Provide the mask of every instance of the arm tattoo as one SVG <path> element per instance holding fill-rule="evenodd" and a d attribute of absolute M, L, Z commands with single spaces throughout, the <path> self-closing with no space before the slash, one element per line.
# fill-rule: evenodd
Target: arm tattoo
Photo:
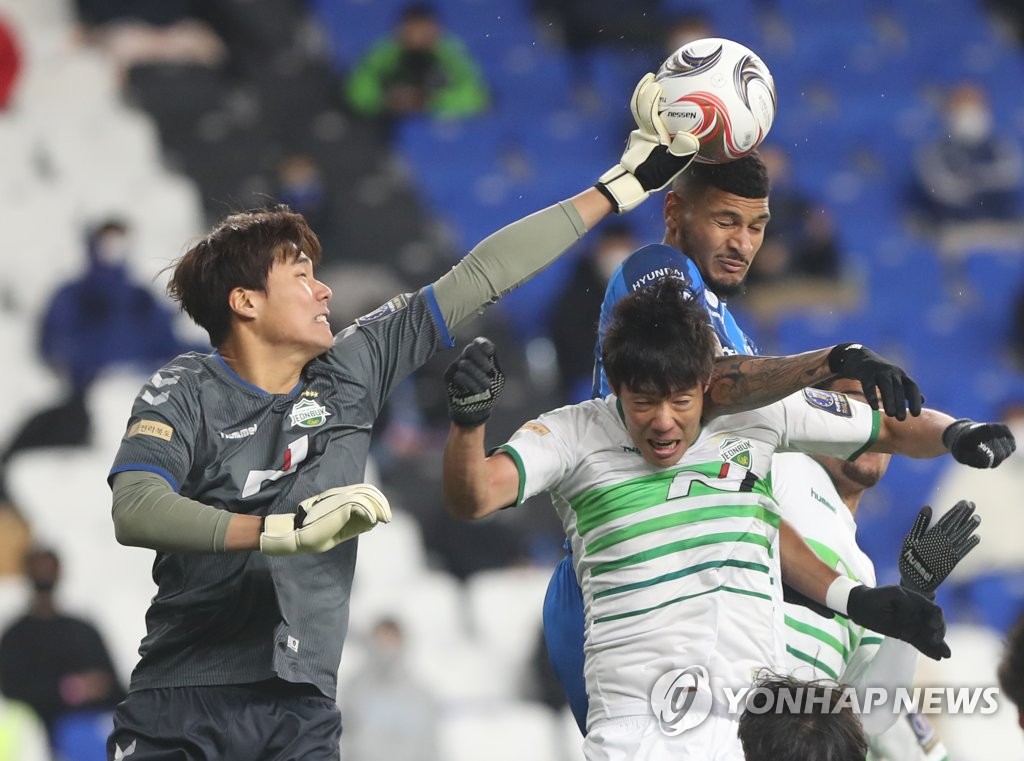
<path fill-rule="evenodd" d="M 828 366 L 829 348 L 795 355 L 776 357 L 761 357 L 745 355 L 732 355 L 716 358 L 710 383 L 705 398 L 704 418 L 709 419 L 725 414 L 733 414 L 771 404 L 806 387 L 834 377 Z"/>

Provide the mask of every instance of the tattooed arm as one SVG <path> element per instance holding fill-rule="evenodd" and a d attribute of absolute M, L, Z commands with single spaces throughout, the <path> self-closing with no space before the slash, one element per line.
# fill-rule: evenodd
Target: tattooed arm
<path fill-rule="evenodd" d="M 912 416 L 920 415 L 923 398 L 916 383 L 901 369 L 859 344 L 840 344 L 835 347 L 783 357 L 755 357 L 743 355 L 734 355 L 716 358 L 711 381 L 705 396 L 704 419 L 744 411 L 771 404 L 809 385 L 814 385 L 835 377 L 851 378 L 860 381 L 867 401 L 872 408 L 878 409 L 880 399 L 887 415 L 904 421 L 908 408 Z"/>
<path fill-rule="evenodd" d="M 764 357 L 745 355 L 730 355 L 716 358 L 710 383 L 704 399 L 704 418 L 708 420 L 724 414 L 734 414 L 771 404 L 808 386 L 823 382 L 835 376 L 828 363 L 829 349 L 823 349 L 795 355 L 776 357 Z"/>

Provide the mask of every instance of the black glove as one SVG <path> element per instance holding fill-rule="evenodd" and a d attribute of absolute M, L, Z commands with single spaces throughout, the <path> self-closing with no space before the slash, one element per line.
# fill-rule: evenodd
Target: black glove
<path fill-rule="evenodd" d="M 1015 451 L 1016 446 L 1014 437 L 1007 425 L 1000 423 L 978 423 L 968 419 L 960 419 L 949 425 L 942 434 L 942 442 L 958 462 L 976 468 L 992 468 L 997 466 Z"/>
<path fill-rule="evenodd" d="M 912 528 L 903 541 L 898 563 L 902 585 L 933 599 L 935 590 L 949 574 L 960 560 L 964 557 L 980 542 L 980 538 L 973 533 L 980 524 L 981 518 L 974 514 L 975 506 L 972 502 L 961 501 L 929 527 L 933 509 L 925 505 L 919 512 Z"/>
<path fill-rule="evenodd" d="M 783 581 L 783 594 L 785 602 L 803 606 L 814 612 L 823 618 L 832 619 L 836 616 L 835 612 L 826 606 L 816 602 L 787 584 Z"/>
<path fill-rule="evenodd" d="M 860 585 L 853 588 L 850 593 L 847 605 L 848 617 L 856 623 L 880 634 L 906 641 L 928 657 L 938 660 L 950 656 L 951 652 L 944 639 L 946 629 L 942 609 L 923 596 L 911 590 L 895 585 L 873 588 Z"/>
<path fill-rule="evenodd" d="M 862 383 L 865 399 L 872 409 L 878 410 L 879 402 L 876 387 L 880 395 L 885 414 L 901 421 L 905 419 L 908 406 L 912 416 L 920 415 L 924 399 L 917 384 L 901 369 L 860 344 L 844 343 L 834 347 L 828 357 L 828 366 L 832 372 L 842 377 L 858 380 Z"/>
<path fill-rule="evenodd" d="M 491 341 L 483 337 L 478 337 L 464 348 L 459 357 L 449 365 L 444 375 L 447 386 L 449 417 L 457 425 L 465 427 L 476 427 L 487 421 L 506 381 L 497 360 L 495 347 Z"/>

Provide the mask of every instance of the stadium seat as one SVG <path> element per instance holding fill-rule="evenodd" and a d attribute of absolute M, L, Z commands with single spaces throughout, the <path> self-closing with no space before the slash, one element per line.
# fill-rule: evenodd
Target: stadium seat
<path fill-rule="evenodd" d="M 506 569 L 477 572 L 466 581 L 466 592 L 469 605 L 470 625 L 476 638 L 489 644 L 518 668 L 527 662 L 541 630 L 541 613 L 544 596 L 551 576 L 551 568 L 529 567 L 515 567 Z"/>
<path fill-rule="evenodd" d="M 454 711 L 444 717 L 439 728 L 439 739 L 442 757 L 448 761 L 478 761 L 483 758 L 493 761 L 522 761 L 525 757 L 535 761 L 560 761 L 562 757 L 558 736 L 558 723 L 552 711 L 544 706 L 536 704 L 508 702 L 479 708 Z"/>

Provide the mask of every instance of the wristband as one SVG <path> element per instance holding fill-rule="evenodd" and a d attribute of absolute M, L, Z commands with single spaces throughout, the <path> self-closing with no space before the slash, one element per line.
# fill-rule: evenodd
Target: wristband
<path fill-rule="evenodd" d="M 840 575 L 831 583 L 826 593 L 825 604 L 827 607 L 843 615 L 848 615 L 848 603 L 851 591 L 855 588 L 863 585 L 856 581 L 846 576 Z"/>

